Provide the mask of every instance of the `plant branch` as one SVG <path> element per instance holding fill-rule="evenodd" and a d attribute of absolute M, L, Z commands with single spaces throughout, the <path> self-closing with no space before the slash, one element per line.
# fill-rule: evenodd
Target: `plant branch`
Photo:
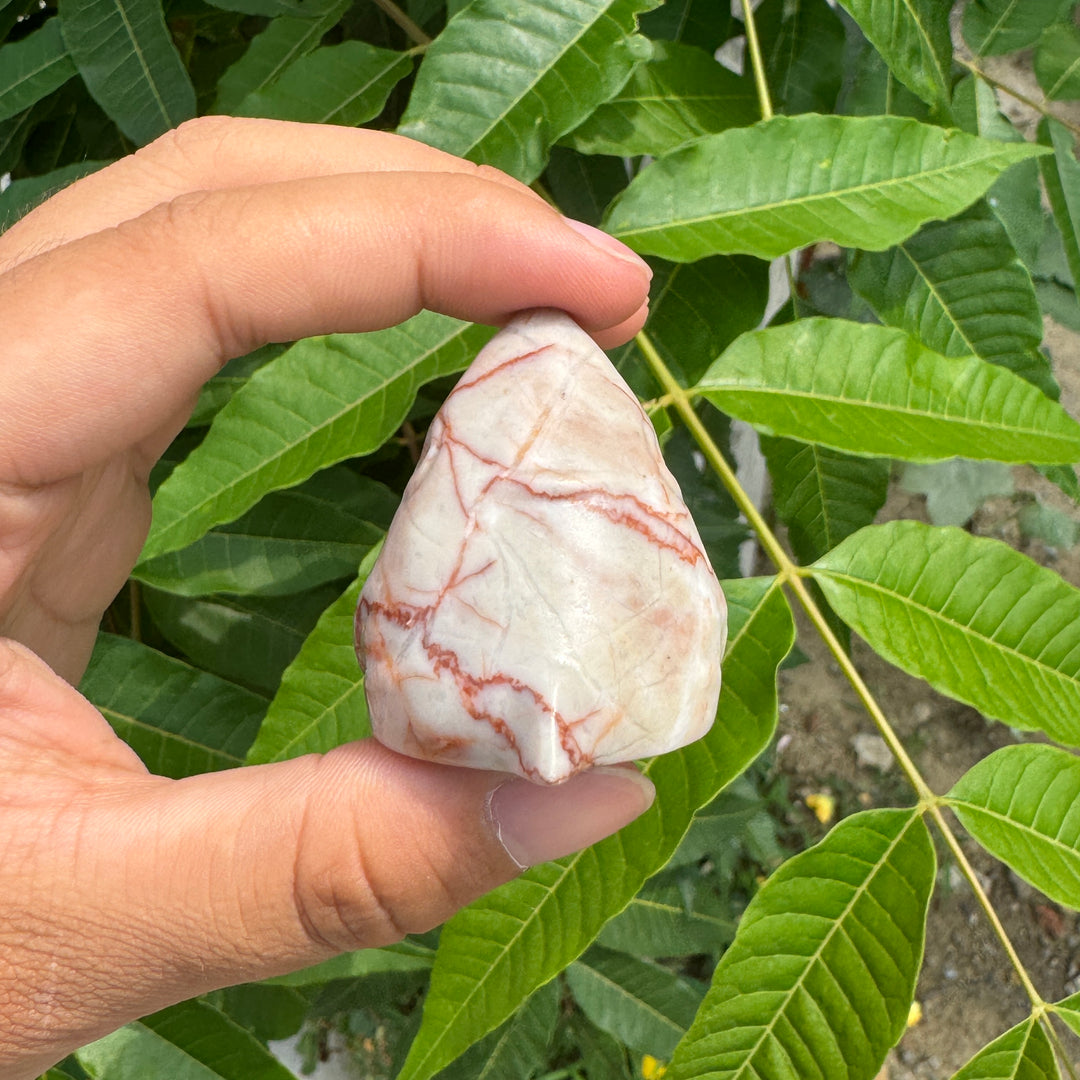
<path fill-rule="evenodd" d="M 742 0 L 743 19 L 746 31 L 747 44 L 753 70 L 762 119 L 767 120 L 772 118 L 774 114 L 758 37 L 755 20 L 750 0 Z"/>
<path fill-rule="evenodd" d="M 1075 134 L 1080 135 L 1080 125 L 1070 121 L 1056 114 L 1043 102 L 1039 102 L 1011 86 L 1002 82 L 986 72 L 973 62 L 958 56 L 954 58 L 977 77 L 1043 116 L 1058 122 L 1070 130 Z"/>
<path fill-rule="evenodd" d="M 377 6 L 394 22 L 418 45 L 427 46 L 432 40 L 415 21 L 410 18 L 393 0 L 374 0 Z"/>
<path fill-rule="evenodd" d="M 1033 1013 L 1043 1022 L 1047 1006 L 1033 984 L 987 895 L 942 812 L 942 801 L 930 788 L 909 755 L 846 651 L 832 630 L 804 580 L 810 574 L 791 559 L 740 483 L 693 407 L 688 391 L 681 387 L 665 364 L 646 332 L 637 334 L 636 342 L 669 399 L 697 442 L 706 460 L 718 475 L 755 532 L 763 548 L 777 567 L 780 580 L 792 590 L 860 699 L 917 795 L 923 810 L 931 815 L 989 921 L 1033 1006 Z"/>

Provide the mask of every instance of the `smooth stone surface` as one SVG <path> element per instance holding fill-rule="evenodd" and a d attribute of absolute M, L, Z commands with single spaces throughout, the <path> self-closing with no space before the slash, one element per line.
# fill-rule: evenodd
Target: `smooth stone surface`
<path fill-rule="evenodd" d="M 591 338 L 563 313 L 539 310 L 514 319 L 483 349 L 441 408 L 357 608 L 357 642 L 374 734 L 384 745 L 413 757 L 518 774 L 539 783 L 559 783 L 588 766 L 629 761 L 680 747 L 704 735 L 715 717 L 726 632 L 725 600 L 676 482 L 664 464 L 652 425 L 629 388 Z"/>

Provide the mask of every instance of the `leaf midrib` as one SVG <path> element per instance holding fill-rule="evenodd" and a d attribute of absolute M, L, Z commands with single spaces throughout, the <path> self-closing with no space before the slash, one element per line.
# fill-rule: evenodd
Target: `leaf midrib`
<path fill-rule="evenodd" d="M 589 972 L 595 979 L 613 990 L 623 999 L 637 1005 L 654 1018 L 671 1029 L 673 1033 L 680 1035 L 685 1033 L 686 1029 L 664 1013 L 660 1009 L 644 998 L 634 994 L 631 990 L 619 983 L 595 966 L 578 960 L 575 965 Z"/>
<path fill-rule="evenodd" d="M 950 163 L 936 168 L 830 190 L 817 195 L 804 196 L 799 198 L 792 197 L 765 203 L 751 204 L 654 225 L 646 225 L 616 233 L 617 236 L 635 236 L 677 228 L 690 228 L 698 225 L 724 221 L 731 218 L 752 217 L 759 214 L 774 213 L 787 208 L 811 207 L 817 204 L 844 199 L 866 192 L 880 191 L 896 185 L 913 185 L 918 179 L 943 177 L 947 179 L 953 173 L 964 170 L 974 165 L 983 165 L 993 160 L 994 154 L 988 150 L 983 156 L 962 162 Z"/>

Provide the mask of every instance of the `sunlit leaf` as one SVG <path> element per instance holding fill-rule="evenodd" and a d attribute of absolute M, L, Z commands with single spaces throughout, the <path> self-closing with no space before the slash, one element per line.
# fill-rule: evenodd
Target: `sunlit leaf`
<path fill-rule="evenodd" d="M 295 972 L 265 980 L 265 985 L 295 987 L 320 985 L 333 980 L 359 978 L 389 972 L 412 972 L 429 970 L 434 962 L 435 952 L 412 941 L 406 940 L 396 944 L 379 948 L 364 949 L 340 955 L 316 965 Z"/>
<path fill-rule="evenodd" d="M 76 74 L 77 70 L 64 42 L 58 18 L 50 18 L 42 26 L 19 41 L 0 46 L 0 120 L 12 117 L 46 96 Z"/>
<path fill-rule="evenodd" d="M 614 836 L 573 856 L 533 868 L 456 915 L 443 929 L 422 1025 L 398 1080 L 426 1080 L 489 1031 L 500 1025 L 535 988 L 544 984 L 584 951 L 604 924 L 627 905 L 644 881 L 667 861 L 690 824 L 694 811 L 711 800 L 767 743 L 775 724 L 777 706 L 775 672 L 794 639 L 790 610 L 774 579 L 754 579 L 726 583 L 731 631 L 716 722 L 707 737 L 683 749 L 651 760 L 647 770 L 657 788 L 657 798 L 649 812 Z"/>
<path fill-rule="evenodd" d="M 419 387 L 434 378 L 464 369 L 492 332 L 489 328 L 467 324 L 427 312 L 399 326 L 369 334 L 307 338 L 256 372 L 219 413 L 204 441 L 164 482 L 155 496 L 153 525 L 142 556 L 144 560 L 186 546 L 219 524 L 236 519 L 269 492 L 302 482 L 318 470 L 352 456 L 369 453 L 390 437 L 405 417 Z"/>
<path fill-rule="evenodd" d="M 66 47 L 91 95 L 130 140 L 143 145 L 196 114 L 195 91 L 166 25 L 160 0 L 60 0 L 57 10 Z"/>
<path fill-rule="evenodd" d="M 589 118 L 566 138 L 567 143 L 583 153 L 621 156 L 660 155 L 696 137 L 755 122 L 759 115 L 756 95 L 750 82 L 725 69 L 710 54 L 690 46 L 660 42 L 655 44 L 652 59 L 635 67 L 628 82 L 610 101 L 596 109 Z"/>
<path fill-rule="evenodd" d="M 964 774 L 948 794 L 948 802 L 968 832 L 986 849 L 1053 900 L 1078 910 L 1080 906 L 1080 758 L 1055 746 L 1029 744 L 1004 747 L 984 758 Z"/>
<path fill-rule="evenodd" d="M 961 1070 L 954 1074 L 951 1080 L 1059 1080 L 1060 1075 L 1051 1045 L 1038 1020 L 1034 1017 L 1030 1017 L 979 1051 Z"/>
<path fill-rule="evenodd" d="M 1014 163 L 1043 152 L 1030 144 L 1001 143 L 899 117 L 856 117 L 808 115 L 779 116 L 750 127 L 705 136 L 659 159 L 640 173 L 609 210 L 604 227 L 636 250 L 681 262 L 719 253 L 746 253 L 769 259 L 825 239 L 843 245 L 878 251 L 900 242 L 928 220 L 951 217 L 982 195 L 999 174 Z"/>
<path fill-rule="evenodd" d="M 926 348 L 901 330 L 837 319 L 809 318 L 743 335 L 709 368 L 695 389 L 725 413 L 747 421 L 763 431 L 858 454 L 895 457 L 915 461 L 941 460 L 956 456 L 1012 462 L 1067 463 L 1080 460 L 1080 426 L 1057 404 L 1029 383 L 1004 368 L 973 357 L 945 357 Z"/>
<path fill-rule="evenodd" d="M 949 23 L 949 5 L 936 0 L 838 0 L 854 18 L 867 38 L 882 56 L 895 76 L 922 99 L 931 104 L 948 103 L 950 91 L 952 52 Z"/>
<path fill-rule="evenodd" d="M 359 41 L 347 41 L 337 45 L 319 48 L 295 60 L 267 87 L 249 92 L 236 107 L 236 115 L 269 117 L 276 119 L 357 127 L 380 114 L 393 87 L 412 70 L 412 59 L 408 54 L 375 47 Z"/>
<path fill-rule="evenodd" d="M 873 1080 L 888 1050 L 904 1032 L 923 954 L 926 913 L 936 870 L 933 844 L 917 810 L 870 810 L 841 821 L 818 845 L 789 860 L 769 878 L 745 911 L 735 940 L 723 955 L 698 1016 L 671 1062 L 666 1077 L 673 1080 L 767 1077 L 776 1080 Z"/>
<path fill-rule="evenodd" d="M 898 521 L 862 529 L 816 563 L 812 572 L 836 612 L 880 654 L 904 670 L 921 677 L 942 692 L 1012 726 L 1043 731 L 1059 742 L 1080 747 L 1080 590 L 1001 542 L 973 536 L 956 528 L 930 527 L 914 521 Z"/>
<path fill-rule="evenodd" d="M 103 714 L 120 737 L 134 749 L 152 773 L 175 778 L 238 766 L 255 736 L 267 707 L 266 699 L 239 686 L 126 638 L 101 633 L 79 689 Z"/>
<path fill-rule="evenodd" d="M 360 592 L 378 553 L 377 548 L 365 559 L 357 578 L 341 597 L 325 610 L 294 661 L 286 670 L 247 759 L 249 764 L 282 760 L 313 752 L 325 752 L 345 742 L 366 737 L 371 733 L 362 680 L 354 649 L 354 619 Z"/>
<path fill-rule="evenodd" d="M 635 14 L 656 6 L 657 0 L 544 0 L 524 5 L 512 0 L 473 0 L 440 34 L 425 53 L 399 132 L 454 154 L 496 166 L 527 183 L 542 173 L 551 144 L 573 129 L 623 86 L 636 63 L 649 55 L 648 41 L 635 33 Z"/>

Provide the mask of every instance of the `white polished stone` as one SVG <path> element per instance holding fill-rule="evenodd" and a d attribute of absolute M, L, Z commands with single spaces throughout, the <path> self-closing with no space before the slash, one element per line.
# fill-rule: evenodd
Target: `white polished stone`
<path fill-rule="evenodd" d="M 652 425 L 624 381 L 592 339 L 563 313 L 539 310 L 514 319 L 482 350 L 438 413 L 357 610 L 357 642 L 374 734 L 386 746 L 414 757 L 519 774 L 539 783 L 558 783 L 588 766 L 624 762 L 681 747 L 706 733 L 715 716 L 726 631 L 725 600 L 676 482 L 664 464 Z"/>

